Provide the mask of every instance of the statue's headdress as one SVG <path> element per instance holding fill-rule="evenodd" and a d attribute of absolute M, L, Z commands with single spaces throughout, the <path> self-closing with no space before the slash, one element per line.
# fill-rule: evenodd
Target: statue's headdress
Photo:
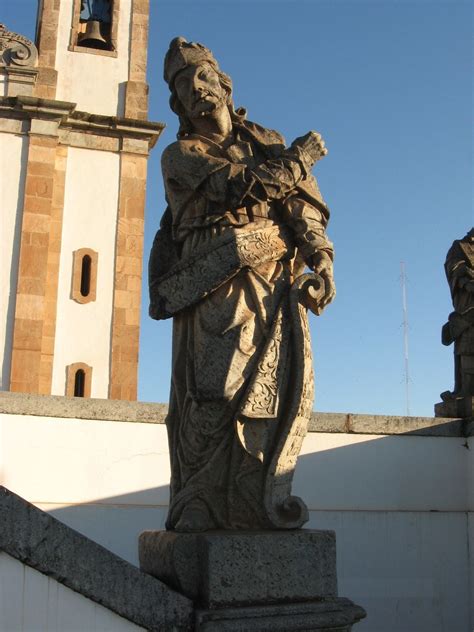
<path fill-rule="evenodd" d="M 164 79 L 171 88 L 174 79 L 178 72 L 190 65 L 195 65 L 206 62 L 212 66 L 217 72 L 219 70 L 218 64 L 211 51 L 203 45 L 195 42 L 188 42 L 184 37 L 176 37 L 171 42 L 164 63 Z"/>
<path fill-rule="evenodd" d="M 234 109 L 232 98 L 232 82 L 229 76 L 219 69 L 218 64 L 211 51 L 201 43 L 189 42 L 183 37 L 176 37 L 170 43 L 169 49 L 165 57 L 164 66 L 164 79 L 168 84 L 171 92 L 170 103 L 171 108 L 178 116 L 180 121 L 180 125 L 177 137 L 181 138 L 192 132 L 193 128 L 186 115 L 180 103 L 173 84 L 176 75 L 190 65 L 197 65 L 206 62 L 218 73 L 221 85 L 227 93 L 227 103 L 232 120 L 240 123 L 245 119 L 246 115 L 244 108 Z"/>

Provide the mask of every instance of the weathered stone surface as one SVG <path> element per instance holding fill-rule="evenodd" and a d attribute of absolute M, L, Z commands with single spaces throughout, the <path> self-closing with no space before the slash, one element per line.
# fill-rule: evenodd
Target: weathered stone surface
<path fill-rule="evenodd" d="M 438 417 L 417 417 L 340 413 L 327 413 L 313 412 L 308 427 L 308 432 L 340 433 L 386 435 L 407 435 L 432 436 L 465 436 L 465 425 L 461 419 L 451 419 L 447 414 L 444 418 Z"/>
<path fill-rule="evenodd" d="M 435 416 L 466 417 L 472 417 L 473 413 L 474 383 L 474 227 L 461 240 L 455 240 L 448 252 L 445 264 L 445 270 L 451 293 L 454 309 L 442 330 L 442 342 L 446 345 L 454 344 L 454 365 L 455 381 L 453 391 L 446 391 L 440 394 L 443 402 L 435 406 Z"/>
<path fill-rule="evenodd" d="M 20 393 L 0 392 L 0 414 L 25 415 L 67 418 L 108 420 L 122 422 L 151 423 L 164 424 L 168 409 L 168 404 L 141 402 L 128 402 L 117 400 L 66 398 L 62 396 L 46 396 Z M 324 413 L 312 412 L 307 432 L 324 433 L 344 433 L 386 435 L 405 435 L 459 437 L 472 436 L 472 424 L 469 424 L 469 419 L 458 419 L 438 417 L 405 417 L 378 415 L 367 415 L 339 413 Z M 25 329 L 25 337 L 29 330 Z"/>
<path fill-rule="evenodd" d="M 191 631 L 193 627 L 193 604 L 185 597 L 178 594 L 159 580 L 151 577 L 96 543 L 75 531 L 27 502 L 4 487 L 0 486 L 0 549 L 15 558 L 135 623 L 149 630 L 159 632 Z"/>
<path fill-rule="evenodd" d="M 34 43 L 25 37 L 17 33 L 9 31 L 4 24 L 0 24 L 0 67 L 32 68 L 38 66 L 38 51 Z"/>
<path fill-rule="evenodd" d="M 337 598 L 317 602 L 294 604 L 284 604 L 234 609 L 198 610 L 196 620 L 196 632 L 334 632 L 349 632 L 354 624 L 366 616 L 365 611 L 347 599 Z"/>
<path fill-rule="evenodd" d="M 26 95 L 0 96 L 0 105 L 3 117 L 49 120 L 57 119 L 59 123 L 59 133 L 63 142 L 68 140 L 67 132 L 93 136 L 92 142 L 88 144 L 87 139 L 83 139 L 82 146 L 100 149 L 108 149 L 112 146 L 99 143 L 110 139 L 117 140 L 140 140 L 146 142 L 149 150 L 155 145 L 164 127 L 163 123 L 137 119 L 93 114 L 81 111 L 76 111 L 74 103 L 45 98 L 38 98 Z M 139 154 L 143 154 L 143 146 L 140 142 Z M 133 151 L 132 147 L 128 146 L 127 151 Z M 77 141 L 74 145 L 81 146 Z"/>
<path fill-rule="evenodd" d="M 144 215 L 147 159 L 145 155 L 126 153 L 125 148 L 121 156 L 121 173 L 119 194 L 118 217 L 115 254 L 116 258 L 112 323 L 109 398 L 119 400 L 136 400 L 137 392 L 139 341 L 139 322 L 141 287 L 141 274 L 143 247 Z M 144 141 L 134 141 L 139 144 Z"/>
<path fill-rule="evenodd" d="M 183 532 L 206 531 L 214 529 L 291 529 L 300 527 L 309 519 L 304 500 L 291 496 L 292 478 L 312 408 L 313 380 L 307 309 L 319 315 L 335 294 L 332 270 L 333 247 L 325 232 L 330 215 L 311 172 L 316 162 L 328 152 L 320 135 L 311 131 L 286 147 L 281 134 L 247 121 L 243 110 L 234 110 L 231 79 L 221 71 L 210 49 L 179 37 L 173 40 L 165 58 L 164 75 L 171 92 L 170 106 L 180 118 L 179 140 L 166 148 L 161 161 L 168 207 L 164 214 L 150 257 L 150 315 L 157 319 L 173 317 L 173 371 L 170 408 L 167 419 L 171 462 L 171 499 L 166 528 Z M 304 274 L 305 264 L 314 272 Z"/>
<path fill-rule="evenodd" d="M 5 89 L 5 95 L 9 96 L 24 95 L 32 95 L 38 71 L 38 51 L 34 43 L 22 35 L 7 30 L 6 26 L 0 23 L 0 76 Z"/>
<path fill-rule="evenodd" d="M 18 393 L 0 392 L 0 413 L 7 414 L 40 416 L 79 419 L 107 420 L 125 422 L 156 423 L 164 423 L 168 407 L 164 404 L 154 404 L 142 402 L 132 402 L 116 400 L 73 398 L 61 396 L 50 396 Z"/>
<path fill-rule="evenodd" d="M 466 396 L 464 397 L 457 397 L 435 404 L 435 415 L 438 417 L 454 417 L 469 418 L 474 417 L 474 396 Z"/>
<path fill-rule="evenodd" d="M 139 546 L 140 566 L 143 571 L 159 578 L 194 600 L 202 607 L 209 608 L 250 604 L 263 604 L 333 598 L 337 596 L 336 557 L 335 533 L 331 531 L 296 530 L 287 532 L 274 531 L 254 532 L 210 532 L 198 534 L 152 531 L 141 533 Z"/>
<path fill-rule="evenodd" d="M 194 600 L 196 608 L 196 630 L 200 632 L 246 632 L 339 631 L 349 631 L 355 623 L 365 616 L 365 610 L 346 599 L 337 598 L 335 533 L 327 531 L 295 530 L 288 532 L 275 531 L 255 532 L 211 532 L 199 534 L 151 531 L 141 534 L 139 547 L 141 569 L 162 579 Z"/>

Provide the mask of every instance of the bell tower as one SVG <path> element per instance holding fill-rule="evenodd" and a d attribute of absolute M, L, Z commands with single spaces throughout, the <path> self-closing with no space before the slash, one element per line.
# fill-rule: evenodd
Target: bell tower
<path fill-rule="evenodd" d="M 36 89 L 37 96 L 75 103 L 77 109 L 89 113 L 146 120 L 148 111 L 147 101 L 148 87 L 146 81 L 149 8 L 149 0 L 48 0 L 41 0 L 38 13 L 37 32 L 37 41 L 39 52 L 39 74 Z"/>
<path fill-rule="evenodd" d="M 8 185 L 0 191 L 0 212 L 7 232 L 2 237 L 7 247 L 2 254 L 2 298 L 5 303 L 0 332 L 3 336 L 2 389 L 18 392 L 136 400 L 145 195 L 148 157 L 164 126 L 148 121 L 146 72 L 149 10 L 149 0 L 41 0 L 38 9 L 36 45 L 20 35 L 1 29 L 0 85 L 6 86 L 0 97 L 0 151 L 8 156 Z M 21 46 L 31 53 L 19 52 Z"/>

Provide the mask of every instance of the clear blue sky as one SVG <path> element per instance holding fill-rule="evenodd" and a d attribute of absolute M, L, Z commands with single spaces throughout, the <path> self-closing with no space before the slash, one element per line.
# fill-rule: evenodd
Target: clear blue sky
<path fill-rule="evenodd" d="M 407 276 L 411 415 L 430 415 L 441 391 L 453 388 L 453 349 L 441 346 L 440 330 L 452 308 L 443 267 L 446 252 L 454 239 L 462 237 L 474 223 L 472 142 L 473 138 L 473 6 L 472 2 L 424 0 L 351 0 L 152 0 L 149 58 L 150 118 L 168 124 L 150 160 L 146 218 L 145 259 L 165 205 L 159 162 L 162 149 L 176 138 L 176 121 L 168 106 L 168 89 L 162 79 L 162 61 L 170 40 L 178 34 L 212 48 L 223 70 L 233 77 L 235 104 L 247 107 L 250 119 L 282 132 L 288 141 L 314 128 L 324 136 L 330 153 L 314 170 L 332 214 L 328 232 L 335 244 L 337 297 L 321 318 L 311 317 L 316 376 L 316 410 L 324 411 L 403 415 L 406 409 L 405 393 L 400 262 L 405 261 Z M 171 337 L 170 323 L 150 321 L 147 316 L 147 294 L 145 278 L 141 342 L 139 396 L 141 400 L 167 402 L 169 388 Z M 35 0 L 0 1 L 0 20 L 12 29 L 33 37 L 36 6 Z"/>

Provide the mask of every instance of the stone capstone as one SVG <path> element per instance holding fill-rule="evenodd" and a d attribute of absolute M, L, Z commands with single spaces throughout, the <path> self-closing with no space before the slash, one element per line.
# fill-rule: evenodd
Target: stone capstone
<path fill-rule="evenodd" d="M 19 415 L 29 415 L 37 417 L 54 417 L 68 419 L 94 419 L 133 423 L 141 423 L 164 424 L 168 410 L 168 405 L 163 403 L 135 402 L 119 400 L 90 399 L 8 392 L 0 392 L 0 414 Z M 468 419 L 455 419 L 447 417 L 416 417 L 313 412 L 309 420 L 308 433 L 328 433 L 389 435 L 407 435 L 453 437 L 464 437 L 473 436 L 473 423 Z"/>

